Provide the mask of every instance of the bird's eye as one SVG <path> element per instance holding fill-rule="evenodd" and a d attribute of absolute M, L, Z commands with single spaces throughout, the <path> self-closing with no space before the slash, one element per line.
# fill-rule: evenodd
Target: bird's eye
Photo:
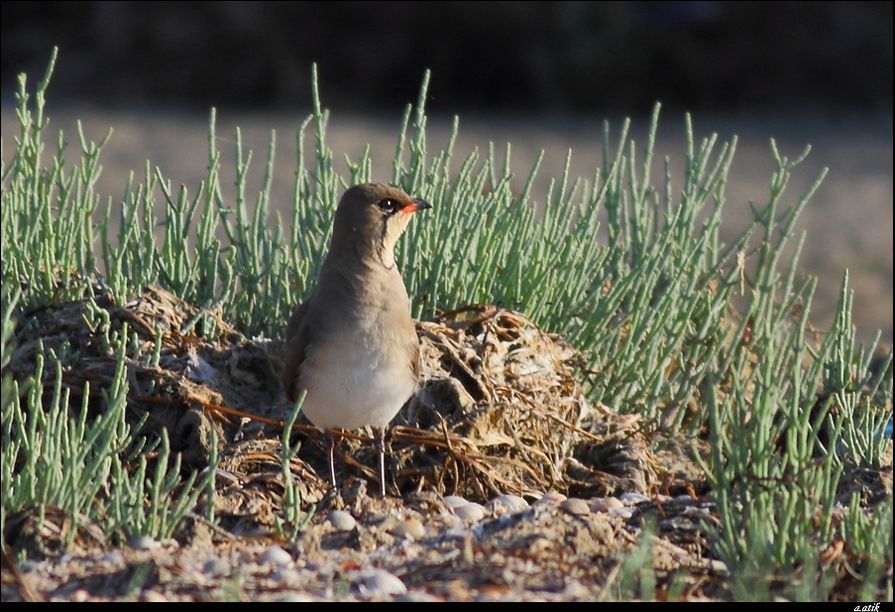
<path fill-rule="evenodd" d="M 392 213 L 398 210 L 399 206 L 398 202 L 392 199 L 388 198 L 389 199 L 384 199 L 379 202 L 378 205 L 380 209 L 386 212 Z"/>

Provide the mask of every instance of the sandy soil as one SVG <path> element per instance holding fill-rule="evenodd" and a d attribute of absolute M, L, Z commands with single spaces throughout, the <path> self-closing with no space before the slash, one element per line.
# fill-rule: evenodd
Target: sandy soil
<path fill-rule="evenodd" d="M 620 575 L 625 558 L 634 551 L 646 521 L 656 526 L 649 555 L 665 594 L 674 572 L 680 572 L 677 597 L 690 600 L 727 596 L 723 585 L 728 570 L 722 562 L 705 555 L 706 542 L 701 520 L 710 515 L 713 504 L 683 496 L 679 498 L 634 496 L 623 503 L 616 498 L 571 502 L 548 498 L 530 505 L 521 498 L 505 495 L 512 509 L 498 499 L 480 508 L 478 515 L 462 518 L 450 508 L 458 499 L 429 494 L 409 495 L 405 499 L 370 497 L 363 486 L 349 488 L 344 498 L 336 498 L 343 510 L 322 509 L 295 540 L 283 542 L 270 537 L 252 537 L 222 541 L 217 533 L 204 536 L 206 542 L 182 546 L 173 540 L 159 542 L 144 537 L 123 548 L 79 550 L 55 559 L 23 562 L 18 569 L 20 585 L 8 580 L 3 589 L 4 602 L 27 598 L 55 601 L 332 601 L 396 600 L 401 601 L 568 601 L 618 598 L 620 583 L 632 579 Z M 218 541 L 209 547 L 209 535 Z"/>

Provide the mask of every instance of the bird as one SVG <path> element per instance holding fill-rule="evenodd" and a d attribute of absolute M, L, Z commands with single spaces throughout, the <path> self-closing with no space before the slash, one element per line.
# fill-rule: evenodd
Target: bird
<path fill-rule="evenodd" d="M 395 246 L 416 212 L 433 207 L 426 200 L 412 197 L 399 188 L 378 183 L 353 185 L 343 193 L 335 212 L 331 241 L 310 297 L 294 308 L 286 330 L 286 351 L 282 381 L 288 399 L 295 404 L 301 393 L 306 393 L 300 410 L 317 429 L 353 429 L 371 426 L 378 430 L 379 469 L 381 494 L 385 498 L 385 434 L 388 424 L 417 389 L 419 374 L 419 342 L 410 310 L 410 301 L 394 255 Z M 329 435 L 329 462 L 332 490 L 337 491 L 334 454 L 335 438 Z"/>

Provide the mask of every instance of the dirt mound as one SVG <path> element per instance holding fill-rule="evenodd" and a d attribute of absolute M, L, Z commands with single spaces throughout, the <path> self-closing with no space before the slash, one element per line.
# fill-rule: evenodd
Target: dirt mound
<path fill-rule="evenodd" d="M 618 415 L 589 403 L 575 375 L 582 362 L 575 350 L 555 334 L 545 333 L 522 314 L 485 305 L 461 308 L 417 325 L 421 346 L 421 389 L 396 418 L 390 437 L 390 490 L 403 493 L 431 491 L 483 501 L 504 492 L 536 498 L 546 490 L 590 496 L 628 491 L 647 492 L 670 480 L 650 442 L 638 432 L 636 417 Z M 217 507 L 239 520 L 271 525 L 282 493 L 279 459 L 282 420 L 289 408 L 279 382 L 283 343 L 245 337 L 213 311 L 196 308 L 157 286 L 150 286 L 134 301 L 119 306 L 106 296 L 48 306 L 27 314 L 29 322 L 19 331 L 10 368 L 20 381 L 32 373 L 37 354 L 54 356 L 63 362 L 63 384 L 77 397 L 90 381 L 91 405 L 101 407 L 99 392 L 112 380 L 117 346 L 126 343 L 129 388 L 129 413 L 135 421 L 148 414 L 144 429 L 168 428 L 173 451 L 182 453 L 188 469 L 207 466 L 213 427 L 218 433 L 220 461 Z M 302 419 L 295 425 L 303 447 L 291 464 L 307 504 L 320 500 L 326 490 L 327 460 L 320 432 Z M 371 432 L 334 432 L 341 440 L 337 465 L 341 478 L 356 475 L 377 480 L 377 460 Z M 122 323 L 127 323 L 127 338 L 122 337 Z"/>

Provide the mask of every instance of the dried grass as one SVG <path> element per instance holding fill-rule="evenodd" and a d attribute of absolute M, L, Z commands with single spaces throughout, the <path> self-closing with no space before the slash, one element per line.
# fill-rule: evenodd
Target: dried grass
<path fill-rule="evenodd" d="M 625 490 L 649 490 L 669 481 L 633 417 L 614 414 L 588 402 L 575 373 L 584 364 L 575 350 L 557 335 L 544 332 L 523 315 L 488 305 L 473 305 L 442 314 L 437 321 L 416 324 L 421 346 L 421 389 L 393 422 L 389 459 L 392 491 L 431 491 L 485 500 L 503 492 L 534 497 L 547 490 L 584 494 L 608 494 Z M 212 427 L 217 429 L 222 446 L 217 506 L 235 516 L 254 514 L 258 522 L 266 523 L 259 508 L 277 505 L 283 488 L 278 465 L 279 429 L 288 406 L 279 383 L 282 343 L 246 338 L 212 311 L 200 310 L 156 286 L 148 286 L 138 298 L 120 307 L 107 297 L 99 296 L 93 302 L 108 313 L 111 329 L 126 321 L 131 331 L 128 354 L 129 406 L 134 422 L 147 413 L 146 429 L 168 428 L 173 451 L 183 452 L 185 466 L 199 468 L 207 465 Z M 115 367 L 114 351 L 102 339 L 107 332 L 89 324 L 87 300 L 57 304 L 30 313 L 37 324 L 20 332 L 11 368 L 27 368 L 41 350 L 61 354 L 65 363 L 63 382 L 74 394 L 82 394 L 87 380 L 95 390 L 108 385 Z M 326 489 L 326 457 L 319 430 L 301 421 L 294 427 L 308 439 L 293 462 L 305 503 L 320 501 Z M 332 432 L 340 439 L 338 467 L 341 476 L 360 475 L 375 481 L 379 476 L 372 432 Z M 215 324 L 215 338 L 202 337 L 197 321 L 204 316 Z M 158 337 L 162 345 L 157 364 L 151 359 Z M 30 372 L 16 371 L 15 376 L 23 381 Z"/>

